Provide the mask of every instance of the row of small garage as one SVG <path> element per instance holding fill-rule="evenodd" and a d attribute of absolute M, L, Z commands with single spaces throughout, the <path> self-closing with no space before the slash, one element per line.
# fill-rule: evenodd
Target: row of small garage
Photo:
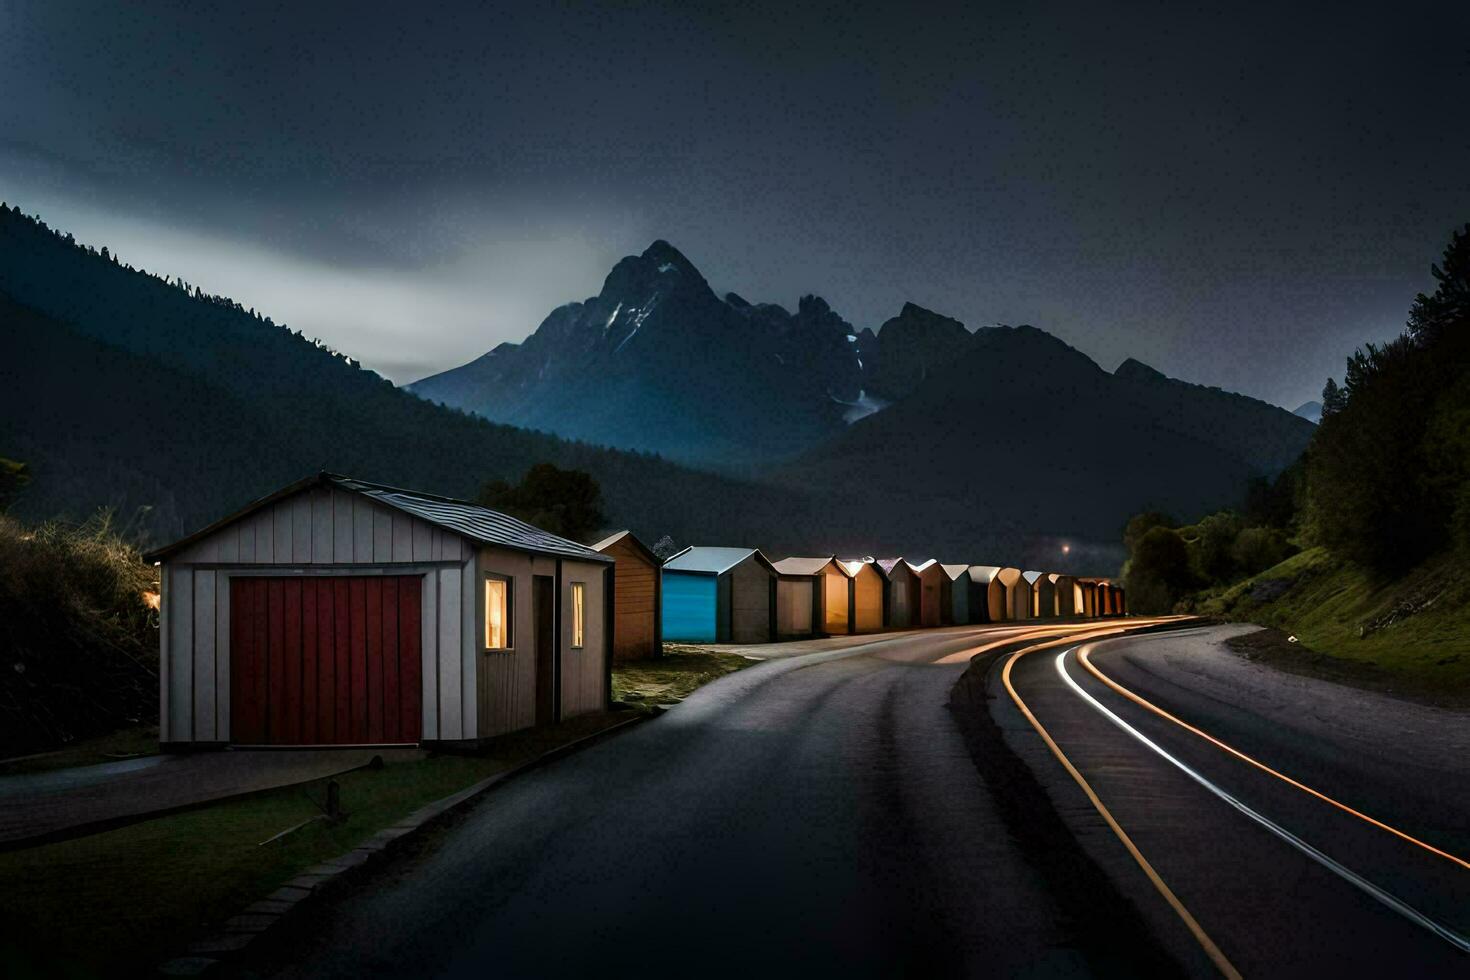
<path fill-rule="evenodd" d="M 757 549 L 690 547 L 662 565 L 662 638 L 669 641 L 754 643 L 832 635 L 1054 617 L 1121 615 L 1125 610 L 1123 591 L 1106 580 L 988 565 L 946 564 L 931 560 L 916 564 L 903 559 L 793 557 L 773 562 Z"/>
<path fill-rule="evenodd" d="M 1063 615 L 1121 614 L 1123 594 L 1102 581 L 992 567 L 827 558 L 771 560 L 752 549 L 689 548 L 664 563 L 627 531 L 587 547 L 477 504 L 321 473 L 283 488 L 146 557 L 160 567 L 160 733 L 165 748 L 413 744 L 471 747 L 508 732 L 606 708 L 610 700 L 612 660 L 657 656 L 663 641 L 750 643 L 818 635 Z"/>
<path fill-rule="evenodd" d="M 664 562 L 626 530 L 590 546 L 615 559 L 616 599 L 614 660 L 635 660 L 657 655 L 663 641 L 694 643 L 758 643 L 823 636 L 1042 618 L 1120 615 L 1125 612 L 1124 591 L 1107 580 L 989 565 L 944 564 L 931 560 L 916 564 L 901 558 L 790 557 L 773 563 L 761 550 L 723 547 L 688 547 Z"/>

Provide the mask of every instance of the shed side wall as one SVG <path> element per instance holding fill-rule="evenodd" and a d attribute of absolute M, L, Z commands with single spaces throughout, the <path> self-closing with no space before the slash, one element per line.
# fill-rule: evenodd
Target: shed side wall
<path fill-rule="evenodd" d="M 884 583 L 882 577 L 869 565 L 863 565 L 854 579 L 854 605 L 855 627 L 858 632 L 868 632 L 881 631 L 883 627 L 883 599 Z"/>
<path fill-rule="evenodd" d="M 615 661 L 646 659 L 657 655 L 656 614 L 656 588 L 659 570 L 624 539 L 609 547 L 605 553 L 616 560 L 614 601 L 616 622 L 613 657 Z"/>
<path fill-rule="evenodd" d="M 604 599 L 604 566 L 598 563 L 564 560 L 562 569 L 561 666 L 561 712 L 563 719 L 602 710 L 606 702 L 605 696 L 607 644 Z M 572 647 L 573 630 L 572 583 L 582 583 L 585 589 L 584 602 L 584 644 L 580 650 Z"/>
<path fill-rule="evenodd" d="M 729 572 L 731 583 L 731 643 L 763 643 L 770 642 L 773 624 L 771 618 L 771 585 L 773 577 L 768 570 L 753 558 L 748 558 Z M 811 600 L 808 592 L 808 608 Z"/>

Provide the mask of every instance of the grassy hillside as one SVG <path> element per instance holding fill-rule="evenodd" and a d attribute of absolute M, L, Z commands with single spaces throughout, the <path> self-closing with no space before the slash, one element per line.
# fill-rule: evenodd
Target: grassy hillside
<path fill-rule="evenodd" d="M 1436 558 L 1395 579 L 1380 582 L 1359 566 L 1336 559 L 1322 548 L 1311 548 L 1222 591 L 1202 594 L 1187 604 L 1202 613 L 1274 627 L 1297 637 L 1302 659 L 1323 655 L 1350 666 L 1364 667 L 1390 685 L 1397 684 L 1406 693 L 1447 695 L 1455 699 L 1470 697 L 1470 580 L 1465 577 L 1463 563 L 1448 555 Z"/>

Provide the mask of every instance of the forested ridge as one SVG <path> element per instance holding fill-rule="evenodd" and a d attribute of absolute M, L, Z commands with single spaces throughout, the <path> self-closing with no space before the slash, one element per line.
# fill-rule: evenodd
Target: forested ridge
<path fill-rule="evenodd" d="M 1322 420 L 1303 456 L 1273 481 L 1257 481 L 1243 511 L 1218 513 L 1184 525 L 1165 513 L 1143 513 L 1130 522 L 1124 539 L 1130 555 L 1124 571 L 1134 611 L 1195 610 L 1258 621 L 1300 633 L 1333 654 L 1413 670 L 1430 687 L 1470 683 L 1470 635 L 1465 614 L 1470 605 L 1470 584 L 1463 572 L 1470 564 L 1470 225 L 1454 233 L 1439 262 L 1430 267 L 1435 289 L 1413 299 L 1403 333 L 1385 344 L 1366 343 L 1347 359 L 1343 381 L 1328 379 L 1322 395 Z"/>
<path fill-rule="evenodd" d="M 0 209 L 0 389 L 0 454 L 29 463 L 32 481 L 14 511 L 24 518 L 84 518 L 98 505 L 111 505 L 140 540 L 154 544 L 194 529 L 286 483 L 323 468 L 393 485 L 470 498 L 489 479 L 518 479 L 533 462 L 548 462 L 593 473 L 601 484 L 610 520 L 646 535 L 767 541 L 782 526 L 801 529 L 806 500 L 797 492 L 764 488 L 675 466 L 655 456 L 609 450 L 494 423 L 408 395 L 350 359 L 240 304 L 129 266 L 113 253 L 83 246 L 12 207 Z"/>

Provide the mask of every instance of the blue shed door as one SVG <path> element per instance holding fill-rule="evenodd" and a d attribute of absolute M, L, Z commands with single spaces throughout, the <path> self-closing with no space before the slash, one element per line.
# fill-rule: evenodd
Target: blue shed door
<path fill-rule="evenodd" d="M 716 641 L 716 596 L 717 578 L 712 575 L 689 574 L 665 571 L 663 575 L 662 592 L 663 601 L 662 622 L 664 640 L 712 643 Z"/>

